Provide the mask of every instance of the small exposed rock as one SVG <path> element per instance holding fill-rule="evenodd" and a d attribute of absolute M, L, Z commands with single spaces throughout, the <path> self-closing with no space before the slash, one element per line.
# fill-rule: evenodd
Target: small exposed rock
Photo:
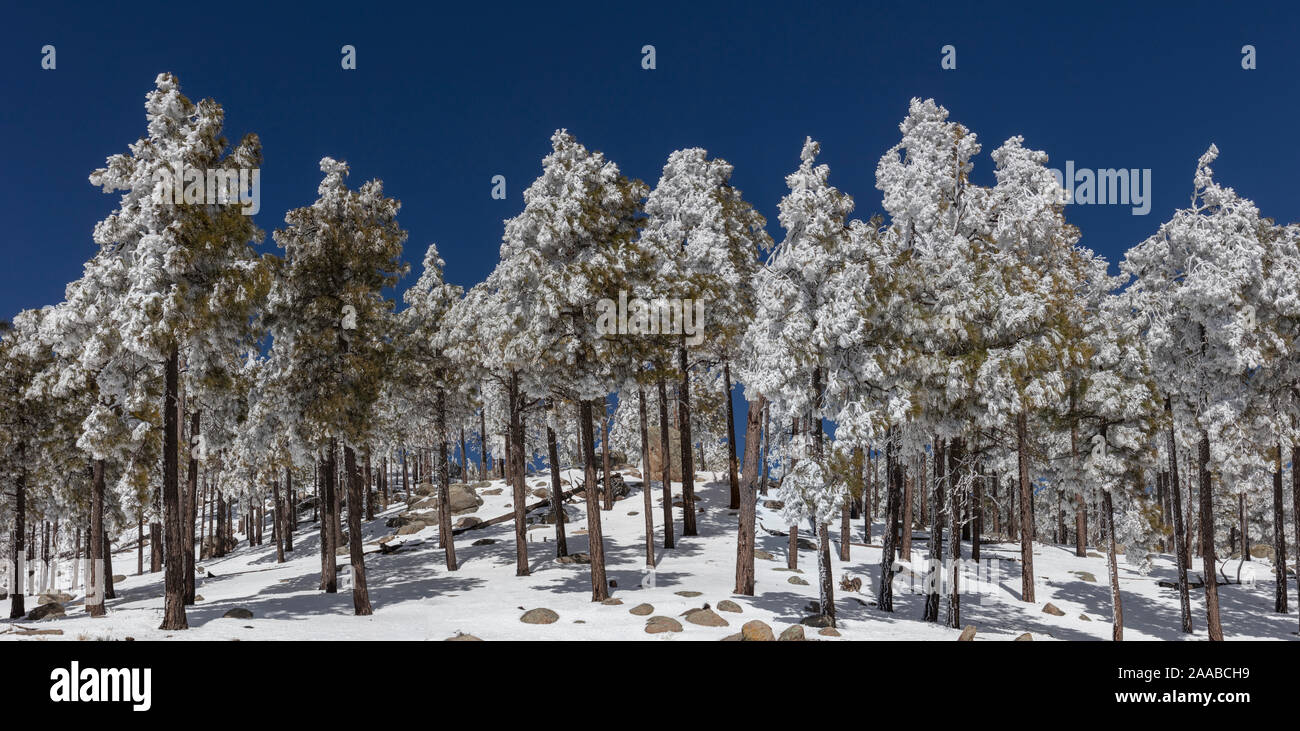
<path fill-rule="evenodd" d="M 784 508 L 784 504 L 782 501 L 774 500 L 766 500 L 762 502 L 765 508 L 776 510 L 780 510 Z"/>
<path fill-rule="evenodd" d="M 645 616 L 649 615 L 654 611 L 654 607 L 647 603 L 642 603 L 629 610 L 632 615 Z"/>
<path fill-rule="evenodd" d="M 475 546 L 489 545 L 497 543 L 498 539 L 486 538 L 474 540 L 474 542 L 470 545 Z"/>
<path fill-rule="evenodd" d="M 1033 639 L 1031 634 L 1026 632 L 1016 637 L 1014 641 L 1032 641 Z"/>
<path fill-rule="evenodd" d="M 545 608 L 536 608 L 526 612 L 521 616 L 520 621 L 529 624 L 550 624 L 555 622 L 559 619 L 559 615 L 552 610 Z"/>
<path fill-rule="evenodd" d="M 1065 613 L 1053 604 L 1049 602 L 1042 608 L 1042 612 L 1055 616 L 1064 616 Z"/>
<path fill-rule="evenodd" d="M 792 576 L 788 578 L 788 583 L 796 585 L 801 585 L 806 586 L 810 583 L 798 576 Z"/>
<path fill-rule="evenodd" d="M 718 603 L 717 608 L 720 611 L 739 613 L 743 612 L 741 606 L 730 600 L 723 600 Z"/>
<path fill-rule="evenodd" d="M 241 607 L 237 607 L 229 610 L 223 614 L 223 618 L 246 619 L 250 619 L 254 616 L 252 612 L 246 608 Z"/>
<path fill-rule="evenodd" d="M 1089 617 L 1085 614 L 1080 614 L 1079 619 L 1083 621 L 1087 621 L 1091 622 L 1092 621 L 1090 617 Z"/>
<path fill-rule="evenodd" d="M 445 641 L 483 641 L 482 639 L 470 634 L 457 632 L 459 633 L 446 639 Z"/>
<path fill-rule="evenodd" d="M 792 625 L 783 631 L 778 638 L 778 641 L 802 641 L 806 640 L 803 627 L 802 625 Z"/>
<path fill-rule="evenodd" d="M 588 554 L 579 552 L 560 557 L 556 559 L 557 563 L 564 564 L 590 564 L 590 558 Z"/>
<path fill-rule="evenodd" d="M 755 550 L 754 555 L 756 559 L 771 560 L 775 560 L 775 556 L 770 552 L 763 550 Z"/>
<path fill-rule="evenodd" d="M 824 627 L 818 631 L 818 635 L 838 637 L 842 634 L 832 627 Z"/>
<path fill-rule="evenodd" d="M 602 601 L 602 604 L 606 605 L 615 606 L 623 604 L 622 600 L 617 598 L 609 598 Z"/>
<path fill-rule="evenodd" d="M 681 596 L 691 598 L 701 596 L 703 592 L 694 591 L 690 591 L 684 590 L 675 592 L 675 594 Z"/>
<path fill-rule="evenodd" d="M 655 616 L 648 619 L 645 629 L 645 633 L 654 634 L 669 632 L 682 632 L 682 625 L 676 620 L 672 618 L 663 616 Z"/>
<path fill-rule="evenodd" d="M 729 626 L 728 622 L 711 609 L 707 608 L 693 610 L 686 614 L 686 621 L 697 625 L 714 627 L 725 626 Z"/>
<path fill-rule="evenodd" d="M 976 628 L 972 625 L 966 625 L 963 629 L 958 639 L 960 641 L 973 641 L 976 634 Z"/>
<path fill-rule="evenodd" d="M 824 628 L 832 626 L 833 620 L 828 616 L 821 614 L 816 614 L 803 618 L 800 622 L 801 625 L 812 627 Z"/>
<path fill-rule="evenodd" d="M 1072 571 L 1071 573 L 1078 576 L 1082 581 L 1096 583 L 1097 581 L 1095 575 L 1086 571 Z"/>
<path fill-rule="evenodd" d="M 741 631 L 741 635 L 745 641 L 774 641 L 775 637 L 770 626 L 760 620 L 755 619 L 748 622 L 743 625 Z"/>
<path fill-rule="evenodd" d="M 57 618 L 66 616 L 64 608 L 59 602 L 48 602 L 40 605 L 28 612 L 25 619 L 32 620 L 39 620 L 49 618 Z"/>

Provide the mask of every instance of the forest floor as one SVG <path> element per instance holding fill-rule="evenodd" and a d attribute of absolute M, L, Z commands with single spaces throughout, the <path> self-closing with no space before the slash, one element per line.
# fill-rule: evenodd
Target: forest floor
<path fill-rule="evenodd" d="M 818 598 L 816 551 L 800 549 L 797 573 L 787 569 L 787 538 L 768 531 L 785 531 L 777 512 L 759 503 L 755 597 L 733 595 L 736 548 L 736 511 L 729 510 L 726 475 L 700 473 L 697 483 L 699 536 L 681 537 L 681 508 L 674 509 L 677 548 L 662 549 L 662 493 L 653 491 L 657 565 L 652 578 L 645 568 L 643 499 L 638 478 L 630 472 L 630 494 L 602 514 L 610 594 L 622 604 L 591 603 L 590 566 L 556 561 L 553 524 L 529 529 L 530 576 L 516 577 L 513 523 L 505 523 L 457 535 L 458 571 L 447 572 L 435 526 L 391 540 L 403 550 L 381 556 L 377 541 L 396 532 L 385 521 L 406 509 L 400 502 L 364 525 L 366 568 L 373 616 L 354 617 L 346 567 L 340 571 L 338 594 L 319 591 L 319 534 L 308 520 L 301 521 L 291 556 L 280 565 L 267 527 L 264 544 L 250 549 L 246 542 L 223 558 L 202 560 L 196 587 L 201 600 L 186 609 L 190 630 L 162 632 L 162 573 L 137 575 L 135 549 L 114 554 L 115 572 L 126 574 L 102 619 L 87 616 L 78 598 L 66 605 L 67 617 L 42 620 L 0 620 L 0 639 L 75 640 L 443 640 L 464 632 L 485 640 L 721 640 L 752 619 L 763 620 L 777 635 L 810 614 L 808 605 Z M 976 627 L 975 640 L 1010 640 L 1028 632 L 1034 640 L 1108 640 L 1111 636 L 1111 601 L 1106 558 L 1095 546 L 1081 559 L 1070 546 L 1035 543 L 1036 602 L 1020 602 L 1019 544 L 984 543 L 980 576 L 961 597 L 961 624 Z M 838 522 L 832 528 L 832 561 L 839 637 L 819 635 L 817 628 L 805 627 L 809 640 L 956 640 L 961 630 L 922 621 L 923 586 L 905 573 L 896 580 L 893 613 L 878 611 L 874 599 L 880 573 L 880 522 L 873 527 L 873 542 L 864 543 L 862 520 L 853 520 L 850 561 L 840 562 Z M 1156 582 L 1176 579 L 1171 556 L 1157 553 L 1147 573 L 1119 558 L 1126 640 L 1205 639 L 1204 590 L 1192 591 L 1194 635 L 1179 633 L 1177 592 Z M 1268 560 L 1255 559 L 1242 566 L 1243 583 L 1219 587 L 1224 633 L 1228 639 L 1298 639 L 1294 578 L 1290 576 L 1290 615 L 1273 613 L 1274 578 Z M 510 512 L 511 492 L 498 480 L 478 491 L 484 502 L 473 515 L 485 520 Z M 568 552 L 587 551 L 585 503 L 569 500 Z M 717 611 L 727 626 L 700 626 L 681 615 L 706 603 L 715 610 L 723 599 L 736 603 L 741 612 Z M 523 623 L 520 616 L 536 607 L 554 610 L 559 619 L 550 624 Z M 647 634 L 650 616 L 671 617 L 683 631 Z M 921 574 L 927 557 L 925 533 L 916 531 L 912 544 L 914 563 Z M 61 629 L 62 635 L 17 636 L 18 628 Z M 839 588 L 844 576 L 862 579 L 861 592 Z M 252 611 L 252 619 L 223 618 L 234 607 Z M 548 481 L 545 471 L 528 476 L 529 490 Z M 1237 579 L 1238 560 L 1221 562 L 1228 576 Z M 644 603 L 654 606 L 649 617 L 629 612 Z M 941 621 L 949 608 L 946 594 L 940 606 Z M 1190 577 L 1199 581 L 1199 558 Z M 1062 614 L 1044 612 L 1049 602 Z"/>

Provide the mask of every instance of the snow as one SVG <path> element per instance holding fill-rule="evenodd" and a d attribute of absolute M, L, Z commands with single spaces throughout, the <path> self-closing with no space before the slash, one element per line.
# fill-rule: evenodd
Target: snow
<path fill-rule="evenodd" d="M 644 585 L 643 498 L 634 472 L 627 471 L 631 494 L 602 515 L 612 597 L 624 603 L 614 606 L 590 602 L 589 566 L 555 562 L 552 525 L 529 530 L 530 577 L 515 577 L 512 523 L 505 523 L 457 535 L 458 572 L 447 572 L 433 526 L 393 541 L 405 545 L 401 553 L 379 555 L 376 540 L 393 532 L 384 522 L 404 509 L 400 502 L 365 524 L 366 561 L 373 617 L 354 617 L 344 569 L 337 595 L 319 592 L 319 544 L 313 525 L 302 521 L 291 560 L 276 565 L 274 541 L 252 549 L 245 544 L 222 559 L 202 560 L 195 590 L 205 599 L 188 608 L 189 631 L 158 631 L 162 616 L 162 573 L 126 576 L 104 618 L 89 618 L 75 599 L 65 619 L 0 621 L 0 640 L 20 639 L 6 630 L 13 626 L 63 629 L 64 634 L 22 639 L 347 640 L 442 640 L 464 631 L 486 640 L 721 640 L 753 618 L 767 622 L 777 634 L 809 613 L 802 609 L 817 597 L 815 552 L 800 551 L 801 575 L 785 571 L 787 539 L 763 529 L 785 529 L 778 511 L 758 503 L 757 548 L 772 553 L 775 560 L 756 559 L 756 597 L 734 596 L 735 512 L 728 510 L 725 473 L 697 473 L 700 536 L 680 537 L 681 509 L 675 510 L 679 547 L 667 551 L 657 544 L 653 586 Z M 1075 557 L 1072 547 L 1035 543 L 1036 604 L 1019 603 L 1018 543 L 983 544 L 982 558 L 996 559 L 1003 570 L 988 595 L 962 595 L 962 623 L 977 627 L 976 640 L 1010 640 L 1027 631 L 1036 640 L 1108 640 L 1111 632 L 1106 560 L 1092 547 L 1088 558 Z M 955 640 L 960 631 L 920 620 L 925 595 L 896 588 L 892 615 L 874 609 L 874 595 L 880 569 L 880 546 L 862 547 L 862 521 L 854 520 L 850 562 L 838 560 L 838 530 L 832 530 L 832 562 L 840 638 L 818 636 L 815 629 L 805 628 L 809 638 L 825 640 Z M 1206 639 L 1203 592 L 1193 590 L 1194 635 L 1179 633 L 1177 591 L 1156 585 L 1176 578 L 1171 556 L 1158 554 L 1146 576 L 1120 561 L 1126 640 Z M 1220 586 L 1224 632 L 1228 639 L 1295 639 L 1298 615 L 1272 614 L 1273 573 L 1266 560 L 1255 559 L 1256 584 Z M 680 615 L 707 602 L 714 609 L 723 598 L 739 603 L 743 613 L 718 612 L 731 626 L 706 627 L 688 623 Z M 509 512 L 510 491 L 498 480 L 478 490 L 485 503 L 473 514 L 485 520 Z M 643 601 L 655 606 L 652 616 L 674 617 L 683 625 L 682 633 L 645 634 L 646 618 L 628 612 Z M 585 517 L 566 523 L 570 553 L 586 552 Z M 560 620 L 548 626 L 521 623 L 525 610 L 542 607 L 557 611 Z M 116 552 L 113 563 L 118 574 L 135 568 L 135 551 Z M 837 586 L 843 575 L 863 578 L 862 593 L 847 592 Z M 252 620 L 221 618 L 235 606 L 252 610 Z M 653 486 L 656 526 L 661 530 L 661 490 Z M 529 474 L 529 488 L 548 479 L 547 472 Z M 1061 617 L 1041 611 L 1048 601 L 1065 612 Z M 568 504 L 581 516 L 586 503 L 575 499 Z M 1231 560 L 1224 569 L 1235 580 L 1237 561 Z M 923 532 L 915 533 L 912 546 L 924 548 Z M 923 566 L 925 551 L 914 550 L 914 563 Z M 806 579 L 807 586 L 789 584 L 792 574 Z M 499 541 L 490 545 L 470 545 L 481 537 Z M 1099 582 L 1084 581 L 1076 572 L 1090 572 Z M 678 591 L 699 591 L 700 597 L 679 597 Z M 566 469 L 565 480 L 579 475 Z M 872 528 L 879 541 L 881 524 Z M 503 487 L 499 495 L 482 494 Z"/>

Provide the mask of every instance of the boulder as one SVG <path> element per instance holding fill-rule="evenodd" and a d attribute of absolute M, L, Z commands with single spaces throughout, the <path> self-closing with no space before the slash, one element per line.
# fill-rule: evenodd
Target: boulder
<path fill-rule="evenodd" d="M 482 639 L 470 634 L 457 632 L 457 634 L 443 641 L 483 641 Z"/>
<path fill-rule="evenodd" d="M 28 612 L 25 619 L 32 620 L 38 620 L 50 618 L 58 618 L 66 616 L 63 605 L 57 602 L 43 603 Z"/>
<path fill-rule="evenodd" d="M 833 627 L 824 627 L 818 631 L 818 634 L 823 636 L 840 637 L 841 633 Z"/>
<path fill-rule="evenodd" d="M 674 593 L 679 596 L 690 598 L 698 597 L 702 595 L 702 592 L 685 590 L 674 592 Z"/>
<path fill-rule="evenodd" d="M 424 529 L 428 524 L 421 522 L 411 522 L 400 527 L 397 532 L 397 535 L 401 536 L 414 534 Z"/>
<path fill-rule="evenodd" d="M 729 626 L 728 622 L 711 609 L 705 608 L 690 610 L 685 616 L 686 621 L 697 625 L 715 627 Z"/>
<path fill-rule="evenodd" d="M 770 626 L 760 620 L 751 620 L 743 625 L 740 633 L 745 641 L 775 641 L 775 636 Z"/>
<path fill-rule="evenodd" d="M 1256 544 L 1250 547 L 1250 555 L 1254 558 L 1268 558 L 1271 562 L 1273 559 L 1275 554 L 1273 546 L 1265 544 Z"/>
<path fill-rule="evenodd" d="M 1070 572 L 1082 580 L 1082 581 L 1096 583 L 1097 580 L 1094 574 L 1086 571 L 1073 571 Z"/>
<path fill-rule="evenodd" d="M 656 634 L 670 632 L 681 632 L 683 628 L 679 622 L 673 618 L 662 616 L 653 616 L 646 622 L 645 632 L 649 634 Z"/>
<path fill-rule="evenodd" d="M 487 538 L 483 538 L 474 541 L 471 545 L 476 546 L 490 545 L 499 542 L 498 539 Z"/>
<path fill-rule="evenodd" d="M 792 625 L 783 631 L 778 638 L 778 641 L 802 641 L 806 640 L 804 632 L 803 626 L 799 625 Z"/>
<path fill-rule="evenodd" d="M 788 578 L 788 583 L 795 585 L 809 586 L 809 582 L 798 576 L 792 576 Z"/>
<path fill-rule="evenodd" d="M 520 621 L 529 624 L 550 624 L 555 622 L 559 619 L 559 615 L 552 610 L 545 608 L 536 608 L 526 612 L 521 616 Z"/>
<path fill-rule="evenodd" d="M 74 597 L 66 592 L 52 592 L 39 595 L 36 602 L 38 606 L 46 604 L 56 603 L 65 604 L 72 601 Z"/>
<path fill-rule="evenodd" d="M 756 559 L 771 560 L 775 560 L 775 556 L 770 552 L 763 550 L 755 550 L 754 555 Z"/>
<path fill-rule="evenodd" d="M 127 577 L 124 575 L 118 574 L 114 574 L 112 578 L 113 583 L 116 584 L 121 583 L 126 581 Z"/>
<path fill-rule="evenodd" d="M 590 564 L 590 556 L 586 553 L 579 552 L 556 558 L 556 562 L 562 564 Z"/>
<path fill-rule="evenodd" d="M 237 607 L 229 610 L 222 615 L 223 618 L 246 619 L 250 619 L 254 616 L 252 612 L 246 608 L 241 607 Z"/>
<path fill-rule="evenodd" d="M 1042 608 L 1042 612 L 1055 616 L 1064 616 L 1065 613 L 1053 604 L 1049 602 Z"/>
<path fill-rule="evenodd" d="M 458 530 L 469 529 L 482 523 L 482 520 L 473 516 L 463 516 L 456 521 L 453 527 Z"/>
<path fill-rule="evenodd" d="M 1032 641 L 1032 635 L 1026 632 L 1016 637 L 1013 641 Z"/>
<path fill-rule="evenodd" d="M 629 610 L 632 615 L 645 616 L 652 614 L 654 610 L 653 606 L 647 603 L 642 603 Z"/>
<path fill-rule="evenodd" d="M 966 625 L 963 629 L 958 639 L 960 641 L 973 641 L 976 634 L 976 628 L 972 625 Z"/>
<path fill-rule="evenodd" d="M 730 600 L 723 600 L 718 603 L 717 608 L 719 611 L 723 611 L 737 613 L 743 612 L 741 606 Z"/>
<path fill-rule="evenodd" d="M 830 627 L 833 626 L 833 620 L 828 616 L 819 613 L 802 618 L 799 624 L 806 626 L 820 628 Z"/>
<path fill-rule="evenodd" d="M 1079 619 L 1083 621 L 1087 621 L 1091 622 L 1092 621 L 1090 617 L 1089 617 L 1085 614 L 1080 614 Z"/>
<path fill-rule="evenodd" d="M 616 598 L 608 598 L 602 601 L 603 606 L 604 605 L 612 606 L 623 605 L 623 600 Z"/>

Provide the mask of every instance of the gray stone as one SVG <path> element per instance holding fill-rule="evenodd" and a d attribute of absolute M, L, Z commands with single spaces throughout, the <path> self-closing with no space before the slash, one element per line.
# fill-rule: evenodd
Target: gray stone
<path fill-rule="evenodd" d="M 549 624 L 553 623 L 559 619 L 559 615 L 552 610 L 545 608 L 536 608 L 526 612 L 521 616 L 520 621 L 529 624 Z"/>

